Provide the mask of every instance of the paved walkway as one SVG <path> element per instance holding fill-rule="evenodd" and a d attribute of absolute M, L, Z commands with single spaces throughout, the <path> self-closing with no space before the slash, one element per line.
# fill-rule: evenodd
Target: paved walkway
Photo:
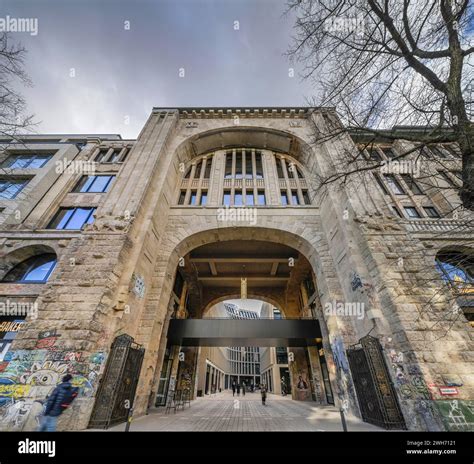
<path fill-rule="evenodd" d="M 135 419 L 131 425 L 131 431 L 342 431 L 339 411 L 331 406 L 318 406 L 313 402 L 307 402 L 295 401 L 288 397 L 284 397 L 271 394 L 267 395 L 267 406 L 262 406 L 260 393 L 248 393 L 244 396 L 232 397 L 232 392 L 226 391 L 192 401 L 191 406 L 176 412 L 172 411 L 165 415 L 164 408 L 159 408 L 153 411 L 148 415 Z M 349 417 L 347 423 L 348 431 L 383 431 L 379 428 L 363 422 L 357 418 Z M 108 430 L 113 431 L 123 431 L 126 424 L 121 424 Z"/>

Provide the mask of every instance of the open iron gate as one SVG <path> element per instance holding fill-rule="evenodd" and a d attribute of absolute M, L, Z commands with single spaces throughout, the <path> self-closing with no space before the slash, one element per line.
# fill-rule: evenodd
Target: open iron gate
<path fill-rule="evenodd" d="M 89 424 L 89 428 L 101 428 L 105 429 L 116 424 L 127 421 L 128 411 L 133 405 L 137 385 L 140 371 L 144 355 L 144 348 L 134 343 L 134 339 L 126 333 L 115 338 L 112 344 L 106 367 L 98 389 L 94 406 Z"/>
<path fill-rule="evenodd" d="M 407 429 L 400 409 L 395 391 L 385 362 L 381 345 L 378 339 L 371 336 L 365 336 L 360 340 L 358 345 L 348 348 L 347 354 L 363 420 L 369 423 L 388 429 Z"/>

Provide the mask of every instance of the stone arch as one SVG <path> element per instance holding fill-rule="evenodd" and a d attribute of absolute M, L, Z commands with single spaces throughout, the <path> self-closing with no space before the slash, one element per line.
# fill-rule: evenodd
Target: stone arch
<path fill-rule="evenodd" d="M 308 165 L 307 161 L 312 152 L 309 141 L 286 130 L 279 129 L 262 126 L 254 126 L 234 125 L 230 125 L 219 128 L 201 131 L 187 138 L 176 147 L 175 152 L 178 162 L 187 164 L 193 159 L 204 154 L 217 150 L 229 148 L 254 148 L 267 149 L 290 156 L 303 165 Z"/>
<path fill-rule="evenodd" d="M 56 260 L 58 257 L 56 250 L 51 246 L 40 243 L 32 244 L 25 246 L 20 246 L 12 251 L 9 252 L 1 257 L 0 272 L 0 281 L 4 278 L 7 273 L 19 264 L 30 258 L 44 254 L 52 254 L 56 255 Z"/>

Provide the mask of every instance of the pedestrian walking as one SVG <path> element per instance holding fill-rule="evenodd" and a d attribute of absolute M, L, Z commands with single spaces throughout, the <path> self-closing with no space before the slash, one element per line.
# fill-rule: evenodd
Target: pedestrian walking
<path fill-rule="evenodd" d="M 58 417 L 69 407 L 78 394 L 78 388 L 71 385 L 72 375 L 68 374 L 67 373 L 62 379 L 62 381 L 53 391 L 46 400 L 46 406 L 40 421 L 40 426 L 37 431 L 43 431 L 52 432 L 56 431 Z"/>
<path fill-rule="evenodd" d="M 266 405 L 266 401 L 267 393 L 266 385 L 264 384 L 262 385 L 261 386 L 261 391 L 262 405 Z"/>
<path fill-rule="evenodd" d="M 240 390 L 241 386 L 240 388 L 240 383 L 237 383 L 237 396 L 240 396 Z"/>
<path fill-rule="evenodd" d="M 246 387 L 245 380 L 242 384 L 242 393 L 244 397 L 246 392 Z"/>
<path fill-rule="evenodd" d="M 236 388 L 236 383 L 235 380 L 232 384 L 232 388 L 233 396 L 235 396 Z"/>

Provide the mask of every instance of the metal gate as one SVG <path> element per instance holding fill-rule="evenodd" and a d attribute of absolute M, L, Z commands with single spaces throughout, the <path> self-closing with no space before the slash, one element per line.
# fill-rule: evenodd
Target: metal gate
<path fill-rule="evenodd" d="M 348 348 L 347 354 L 363 420 L 369 423 L 388 429 L 407 429 L 400 409 L 395 391 L 385 361 L 381 345 L 378 339 L 371 336 L 361 338 L 358 345 Z"/>
<path fill-rule="evenodd" d="M 115 338 L 108 358 L 106 367 L 98 389 L 94 406 L 89 424 L 89 428 L 106 428 L 126 421 L 129 410 L 133 405 L 137 385 L 140 371 L 144 355 L 144 350 L 141 346 L 134 343 L 134 339 L 126 333 Z"/>

